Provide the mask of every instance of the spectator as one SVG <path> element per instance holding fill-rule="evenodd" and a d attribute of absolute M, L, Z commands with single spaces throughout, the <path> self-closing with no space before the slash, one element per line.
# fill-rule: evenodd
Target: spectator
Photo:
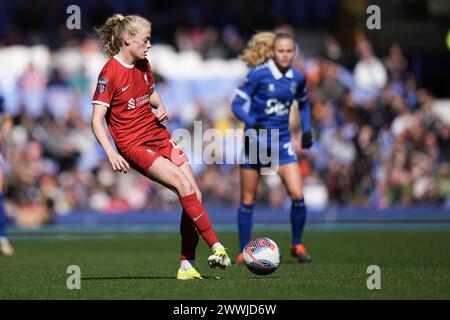
<path fill-rule="evenodd" d="M 386 70 L 381 61 L 374 55 L 372 46 L 366 38 L 362 37 L 363 38 L 358 39 L 355 48 L 358 55 L 359 59 L 355 67 L 354 72 L 355 82 L 358 87 L 365 90 L 378 90 L 384 87 L 387 83 L 388 79 Z"/>

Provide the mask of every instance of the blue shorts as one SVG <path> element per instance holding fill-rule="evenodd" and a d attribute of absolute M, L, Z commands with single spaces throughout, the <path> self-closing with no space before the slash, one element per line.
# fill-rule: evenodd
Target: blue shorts
<path fill-rule="evenodd" d="M 278 166 L 290 163 L 297 163 L 297 157 L 292 147 L 290 140 L 281 141 L 276 145 L 271 145 L 267 146 L 261 143 L 257 144 L 249 138 L 245 137 L 243 150 L 241 156 L 240 167 L 250 169 L 259 170 L 263 168 Z"/>

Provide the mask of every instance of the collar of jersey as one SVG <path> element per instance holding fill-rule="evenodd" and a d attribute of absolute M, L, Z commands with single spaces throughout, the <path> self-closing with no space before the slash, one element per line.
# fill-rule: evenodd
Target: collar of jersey
<path fill-rule="evenodd" d="M 273 59 L 269 59 L 267 65 L 273 76 L 276 80 L 280 80 L 284 75 L 287 79 L 288 78 L 292 79 L 294 75 L 293 72 L 292 68 L 288 68 L 290 69 L 283 75 L 276 65 Z"/>
<path fill-rule="evenodd" d="M 128 64 L 126 63 L 116 55 L 112 57 L 117 60 L 120 64 L 127 68 L 134 68 L 134 64 Z"/>

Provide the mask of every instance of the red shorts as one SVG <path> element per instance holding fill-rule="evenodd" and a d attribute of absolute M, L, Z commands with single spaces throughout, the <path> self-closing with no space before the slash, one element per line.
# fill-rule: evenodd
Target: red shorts
<path fill-rule="evenodd" d="M 162 156 L 162 157 L 166 158 L 179 167 L 189 161 L 185 153 L 171 137 L 160 140 L 150 141 L 143 144 L 128 151 L 121 153 L 131 166 L 142 174 L 147 175 L 148 169 L 158 157 Z"/>

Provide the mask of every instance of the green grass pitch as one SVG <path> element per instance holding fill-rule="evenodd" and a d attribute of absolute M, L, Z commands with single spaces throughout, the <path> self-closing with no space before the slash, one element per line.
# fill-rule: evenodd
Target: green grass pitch
<path fill-rule="evenodd" d="M 268 236 L 278 243 L 283 253 L 283 259 L 279 270 L 268 276 L 253 275 L 243 266 L 235 266 L 227 270 L 210 270 L 206 262 L 209 250 L 201 239 L 197 256 L 197 266 L 208 279 L 192 281 L 177 281 L 175 277 L 179 262 L 179 235 L 172 233 L 121 236 L 108 238 L 61 240 L 13 240 L 17 255 L 10 257 L 0 256 L 0 299 L 220 299 L 400 299 L 450 299 L 450 231 L 308 231 L 304 239 L 313 257 L 313 263 L 304 265 L 298 264 L 288 253 L 290 233 L 286 232 L 256 232 L 254 236 Z M 78 265 L 81 269 L 81 290 L 69 290 L 66 286 L 68 275 L 65 271 L 69 265 Z M 378 265 L 381 269 L 381 290 L 368 290 L 366 284 L 368 278 L 367 269 L 368 265 Z M 236 233 L 223 233 L 219 235 L 224 244 L 229 246 L 233 258 L 237 250 L 232 250 L 237 246 Z"/>

